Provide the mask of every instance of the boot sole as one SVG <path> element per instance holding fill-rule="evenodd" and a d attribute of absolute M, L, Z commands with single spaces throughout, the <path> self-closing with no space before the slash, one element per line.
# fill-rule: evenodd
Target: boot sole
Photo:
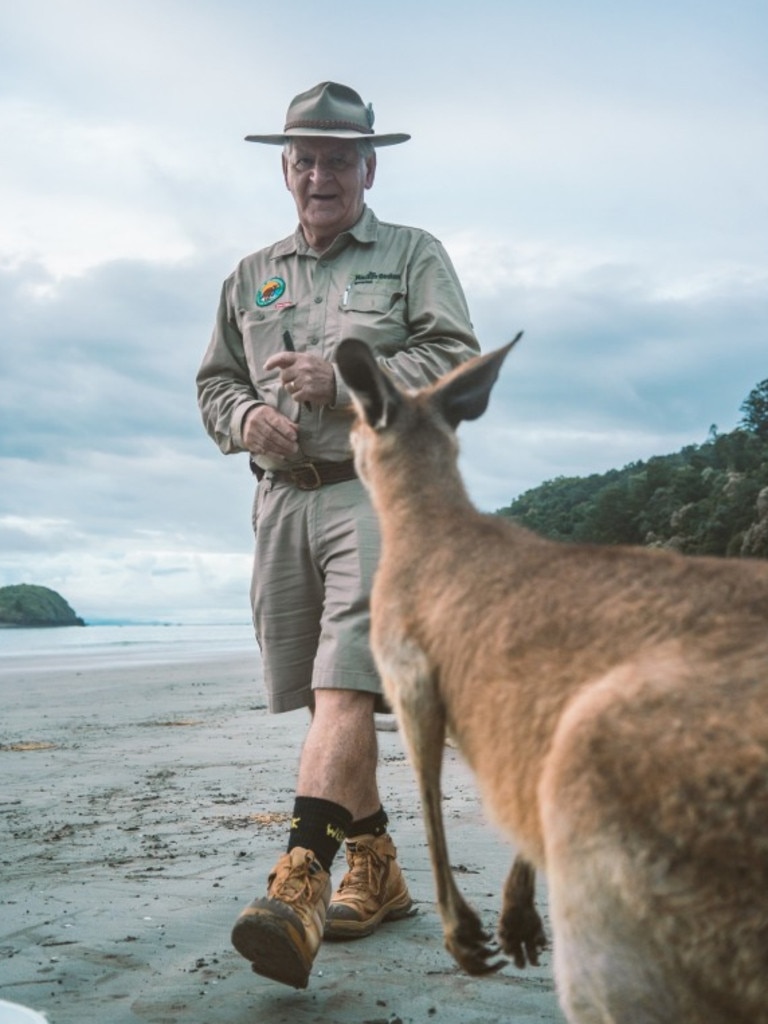
<path fill-rule="evenodd" d="M 289 923 L 268 913 L 247 915 L 237 920 L 232 931 L 231 938 L 234 948 L 246 959 L 250 961 L 254 972 L 277 982 L 300 989 L 307 988 L 312 965 L 313 958 L 308 958 L 301 948 L 303 943 L 302 937 Z"/>
<path fill-rule="evenodd" d="M 336 939 L 361 938 L 371 935 L 382 923 L 401 919 L 410 915 L 413 907 L 413 902 L 409 895 L 405 899 L 399 898 L 382 907 L 378 913 L 364 920 L 342 919 L 331 917 L 333 904 L 329 908 L 324 930 L 324 938 L 332 940 Z"/>

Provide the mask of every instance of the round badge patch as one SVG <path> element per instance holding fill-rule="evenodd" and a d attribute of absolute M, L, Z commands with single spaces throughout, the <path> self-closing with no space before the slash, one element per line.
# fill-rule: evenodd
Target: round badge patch
<path fill-rule="evenodd" d="M 256 304 L 260 307 L 268 306 L 282 296 L 286 288 L 285 281 L 279 277 L 272 277 L 265 282 L 258 290 L 255 298 Z"/>

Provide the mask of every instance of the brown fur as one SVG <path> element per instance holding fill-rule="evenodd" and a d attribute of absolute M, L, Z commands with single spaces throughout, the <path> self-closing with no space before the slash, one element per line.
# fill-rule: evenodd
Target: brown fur
<path fill-rule="evenodd" d="M 388 696 L 397 714 L 419 782 L 446 946 L 465 969 L 477 974 L 497 966 L 479 920 L 457 889 L 450 867 L 441 811 L 440 771 L 447 728 L 475 772 L 488 812 L 515 839 L 522 854 L 507 884 L 499 935 L 519 964 L 534 958 L 543 938 L 533 906 L 533 872 L 526 861 L 546 871 L 554 940 L 555 974 L 563 1013 L 575 1024 L 725 1024 L 768 1023 L 768 565 L 761 562 L 686 557 L 664 551 L 562 544 L 547 541 L 501 518 L 482 515 L 471 505 L 457 471 L 455 429 L 459 421 L 481 415 L 508 348 L 476 359 L 424 391 L 406 396 L 377 366 L 364 344 L 344 342 L 338 364 L 359 409 L 353 439 L 359 471 L 371 493 L 382 527 L 382 557 L 372 597 L 372 645 Z"/>

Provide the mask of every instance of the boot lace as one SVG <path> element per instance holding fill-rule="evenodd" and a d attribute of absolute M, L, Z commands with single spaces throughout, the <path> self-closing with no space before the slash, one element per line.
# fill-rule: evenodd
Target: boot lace
<path fill-rule="evenodd" d="M 319 869 L 314 862 L 305 862 L 299 865 L 292 864 L 281 866 L 277 869 L 269 887 L 269 896 L 286 903 L 299 903 L 312 900 L 314 895 L 313 888 L 313 879 Z"/>
<path fill-rule="evenodd" d="M 364 843 L 348 843 L 348 851 L 350 858 L 349 869 L 342 879 L 339 889 L 344 890 L 346 895 L 354 895 L 363 900 L 371 893 L 378 893 L 381 889 L 385 874 L 386 863 L 377 854 L 372 848 Z"/>

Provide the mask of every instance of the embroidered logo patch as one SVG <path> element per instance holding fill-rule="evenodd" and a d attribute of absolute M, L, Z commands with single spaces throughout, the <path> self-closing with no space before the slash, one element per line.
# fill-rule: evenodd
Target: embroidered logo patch
<path fill-rule="evenodd" d="M 272 277 L 265 282 L 258 290 L 255 297 L 256 304 L 260 307 L 264 307 L 270 305 L 283 295 L 286 287 L 285 281 L 279 277 Z"/>

